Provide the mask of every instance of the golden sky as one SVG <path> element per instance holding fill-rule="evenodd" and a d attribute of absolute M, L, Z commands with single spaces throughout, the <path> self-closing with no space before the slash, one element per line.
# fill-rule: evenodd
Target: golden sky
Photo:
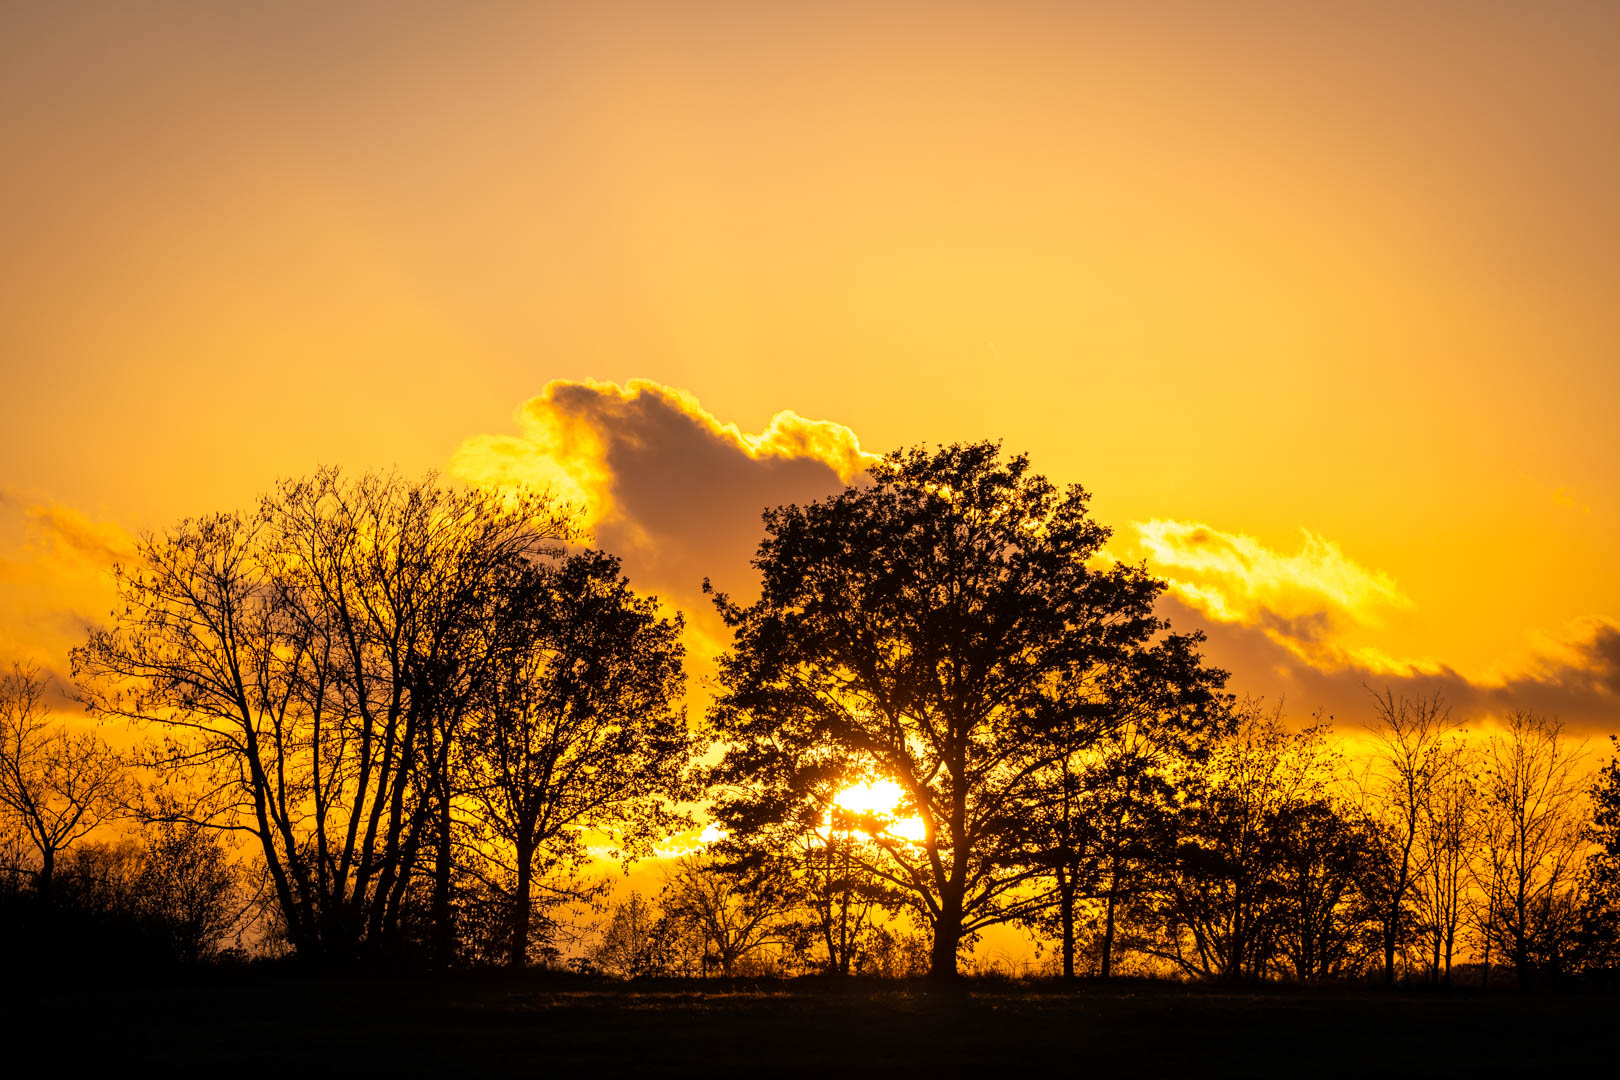
<path fill-rule="evenodd" d="M 679 3 L 640 4 L 36 4 L 0 13 L 0 357 L 0 656 L 36 655 L 56 669 L 100 603 L 98 569 L 136 529 L 247 501 L 277 478 L 325 463 L 565 480 L 596 500 L 599 540 L 624 551 L 634 582 L 692 610 L 703 574 L 741 590 L 763 504 L 819 497 L 859 471 L 860 454 L 916 442 L 1001 437 L 1055 480 L 1085 484 L 1121 558 L 1143 558 L 1177 584 L 1166 608 L 1181 625 L 1205 625 L 1237 688 L 1288 696 L 1291 711 L 1362 709 L 1361 681 L 1442 688 L 1473 713 L 1523 699 L 1596 731 L 1620 727 L 1620 424 L 1620 6 L 1610 3 Z M 694 645 L 714 649 L 714 622 L 698 612 Z"/>

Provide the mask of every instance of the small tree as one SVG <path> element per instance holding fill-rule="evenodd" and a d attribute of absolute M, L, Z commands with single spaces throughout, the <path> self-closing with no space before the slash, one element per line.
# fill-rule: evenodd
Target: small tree
<path fill-rule="evenodd" d="M 1388 690 L 1381 696 L 1375 694 L 1375 716 L 1368 726 L 1376 742 L 1362 786 L 1363 809 L 1377 849 L 1364 885 L 1380 928 L 1384 983 L 1394 984 L 1398 954 L 1413 935 L 1410 920 L 1414 887 L 1427 871 L 1421 840 L 1435 786 L 1449 762 L 1444 738 L 1453 725 L 1448 707 L 1440 695 L 1422 699 L 1397 698 Z"/>
<path fill-rule="evenodd" d="M 132 886 L 140 914 L 164 934 L 176 959 L 188 964 L 212 958 L 241 924 L 249 899 L 244 893 L 242 873 L 231 860 L 217 833 L 183 821 L 160 821 L 147 827 L 147 844 Z"/>
<path fill-rule="evenodd" d="M 1583 788 L 1578 775 L 1584 748 L 1570 744 L 1559 721 L 1527 709 L 1515 709 L 1505 718 L 1503 731 L 1488 740 L 1481 798 L 1484 823 L 1481 879 L 1489 883 L 1487 916 L 1482 930 L 1512 966 L 1521 988 L 1528 988 L 1538 977 L 1558 975 L 1563 970 L 1572 947 L 1578 909 L 1575 893 L 1583 850 Z"/>
<path fill-rule="evenodd" d="M 712 857 L 698 853 L 681 858 L 667 879 L 661 902 L 667 916 L 703 943 L 703 967 L 705 976 L 715 969 L 726 979 L 738 974 L 740 963 L 772 946 L 784 946 L 792 943 L 787 918 L 793 903 L 782 882 L 770 876 L 739 874 Z"/>
<path fill-rule="evenodd" d="M 599 941 L 589 955 L 590 963 L 603 972 L 621 978 L 641 978 L 674 974 L 681 966 L 681 943 L 678 939 L 678 931 L 656 904 L 647 900 L 638 892 L 632 891 L 624 900 L 613 905 Z"/>
<path fill-rule="evenodd" d="M 1322 928 L 1328 915 L 1337 913 L 1344 861 L 1334 852 L 1340 840 L 1321 826 L 1319 807 L 1328 797 L 1337 764 L 1326 745 L 1326 725 L 1320 722 L 1297 732 L 1288 729 L 1279 712 L 1265 713 L 1253 702 L 1238 707 L 1233 727 L 1216 741 L 1207 760 L 1193 764 L 1177 775 L 1178 805 L 1153 843 L 1151 903 L 1155 910 L 1156 935 L 1137 946 L 1194 976 L 1224 981 L 1261 978 L 1271 970 L 1292 917 L 1299 971 L 1320 974 L 1331 934 Z M 1289 832 L 1308 823 L 1316 835 L 1302 838 Z"/>
<path fill-rule="evenodd" d="M 0 678 L 0 811 L 31 847 L 37 862 L 34 879 L 39 890 L 50 890 L 59 855 L 123 810 L 127 778 L 121 757 L 93 732 L 73 732 L 51 723 L 45 699 L 49 681 L 35 668 L 15 665 L 10 673 Z"/>
<path fill-rule="evenodd" d="M 651 853 L 652 844 L 688 820 L 672 808 L 687 791 L 686 771 L 696 747 L 679 704 L 683 679 L 680 617 L 660 619 L 656 599 L 637 597 L 620 575 L 619 559 L 596 550 L 574 554 L 555 567 L 524 567 L 508 584 L 496 618 L 506 639 L 492 667 L 486 690 L 474 700 L 461 764 L 476 813 L 467 825 L 475 837 L 486 835 L 497 843 L 478 845 L 478 861 L 498 864 L 511 880 L 508 963 L 517 968 L 526 964 L 538 876 L 575 873 L 587 860 L 586 836 L 606 836 L 626 860 Z"/>
<path fill-rule="evenodd" d="M 1421 873 L 1417 879 L 1416 904 L 1421 915 L 1432 981 L 1451 981 L 1453 959 L 1465 918 L 1469 880 L 1469 858 L 1478 822 L 1478 791 L 1472 771 L 1477 767 L 1476 756 L 1460 743 L 1452 743 L 1444 749 L 1424 803 L 1419 841 Z"/>

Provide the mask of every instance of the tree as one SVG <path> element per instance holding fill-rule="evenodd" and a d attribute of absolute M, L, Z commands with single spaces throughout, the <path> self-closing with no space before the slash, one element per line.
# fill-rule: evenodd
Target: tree
<path fill-rule="evenodd" d="M 714 814 L 733 833 L 766 808 L 792 812 L 765 780 L 776 771 L 818 767 L 830 757 L 901 785 L 900 815 L 921 820 L 921 840 L 879 833 L 873 870 L 898 891 L 933 934 L 932 974 L 953 978 L 961 945 L 981 928 L 1022 917 L 1045 901 L 1034 884 L 1046 870 L 1028 860 L 1030 808 L 1038 804 L 1042 773 L 1068 741 L 1049 737 L 1060 725 L 1100 725 L 1100 715 L 1086 711 L 1084 688 L 1095 673 L 1141 647 L 1164 627 L 1151 610 L 1163 585 L 1140 567 L 1096 561 L 1109 531 L 1087 517 L 1087 494 L 1077 485 L 1062 491 L 1031 471 L 1025 456 L 1002 460 L 997 443 L 895 451 L 869 470 L 871 480 L 808 506 L 784 506 L 764 513 L 765 534 L 753 563 L 762 577 L 760 599 L 744 607 L 719 594 L 715 603 L 736 641 L 721 663 L 721 691 L 711 714 L 718 732 L 733 745 L 716 775 L 725 787 Z"/>
<path fill-rule="evenodd" d="M 1209 737 L 1215 735 L 1228 714 L 1221 692 L 1226 673 L 1204 667 L 1196 649 L 1202 635 L 1170 635 L 1151 647 L 1128 652 L 1097 673 L 1080 704 L 1081 723 L 1056 724 L 1048 735 L 1056 751 L 1041 775 L 1038 804 L 1031 810 L 1032 859 L 1047 870 L 1051 884 L 1050 904 L 1035 913 L 1036 927 L 1056 931 L 1060 943 L 1062 975 L 1075 978 L 1078 904 L 1094 898 L 1103 909 L 1096 973 L 1106 980 L 1113 972 L 1120 907 L 1132 899 L 1142 884 L 1154 834 L 1161 831 L 1177 797 L 1171 767 L 1188 768 L 1207 755 Z"/>
<path fill-rule="evenodd" d="M 1422 809 L 1418 864 L 1423 868 L 1417 880 L 1416 901 L 1423 918 L 1422 928 L 1428 946 L 1431 981 L 1451 981 L 1453 960 L 1465 913 L 1469 880 L 1469 860 L 1477 822 L 1478 793 L 1472 773 L 1478 763 L 1465 745 L 1451 744 L 1444 748 Z"/>
<path fill-rule="evenodd" d="M 654 903 L 647 900 L 638 892 L 632 891 L 625 900 L 613 905 L 599 941 L 589 955 L 590 964 L 611 975 L 627 979 L 687 973 L 682 962 L 686 951 L 678 929 Z"/>
<path fill-rule="evenodd" d="M 451 763 L 462 720 L 488 669 L 491 592 L 514 568 L 556 553 L 549 543 L 572 534 L 572 510 L 542 493 L 496 493 L 373 474 L 352 480 L 329 468 L 308 479 L 283 482 L 251 515 L 222 512 L 140 538 L 134 565 L 113 568 L 119 600 L 111 626 L 95 631 L 72 657 L 92 712 L 133 721 L 164 734 L 148 764 L 203 793 L 181 815 L 196 824 L 250 834 L 263 856 L 286 935 L 298 953 L 344 957 L 398 943 L 413 884 L 429 866 L 434 952 L 442 962 L 449 942 Z"/>
<path fill-rule="evenodd" d="M 1421 861 L 1425 851 L 1420 839 L 1434 788 L 1449 759 L 1443 738 L 1452 726 L 1448 707 L 1439 693 L 1427 699 L 1396 698 L 1388 689 L 1382 696 L 1375 695 L 1375 718 L 1369 726 L 1376 742 L 1363 783 L 1364 809 L 1378 847 L 1378 857 L 1372 862 L 1366 888 L 1381 928 L 1384 982 L 1388 985 L 1395 981 L 1397 953 L 1410 937 L 1409 917 L 1413 886 L 1427 870 Z"/>
<path fill-rule="evenodd" d="M 1276 899 L 1273 936 L 1277 952 L 1299 982 L 1318 982 L 1348 973 L 1363 958 L 1362 943 L 1367 905 L 1362 889 L 1377 848 L 1363 817 L 1348 812 L 1331 797 L 1312 796 L 1282 807 L 1272 821 Z"/>
<path fill-rule="evenodd" d="M 161 821 L 148 825 L 146 847 L 132 886 L 139 914 L 164 933 L 174 957 L 184 963 L 195 963 L 215 956 L 231 932 L 239 927 L 248 906 L 242 875 L 219 840 L 219 834 L 189 822 Z"/>
<path fill-rule="evenodd" d="M 1584 791 L 1578 775 L 1584 749 L 1570 744 L 1559 721 L 1527 709 L 1514 709 L 1487 743 L 1482 791 L 1483 842 L 1481 880 L 1487 884 L 1487 912 L 1482 926 L 1488 943 L 1496 946 L 1513 966 L 1520 988 L 1529 988 L 1538 977 L 1560 974 L 1571 948 L 1579 906 L 1575 894 L 1584 846 L 1582 802 Z"/>
<path fill-rule="evenodd" d="M 736 975 L 743 961 L 769 947 L 790 944 L 787 917 L 792 905 L 791 896 L 777 877 L 758 874 L 746 875 L 729 868 L 711 856 L 696 852 L 679 860 L 667 880 L 660 902 L 667 917 L 703 944 L 703 975 L 715 968 L 725 979 Z"/>
<path fill-rule="evenodd" d="M 1593 847 L 1585 863 L 1581 890 L 1583 902 L 1580 918 L 1579 940 L 1582 964 L 1589 971 L 1612 974 L 1620 970 L 1620 753 L 1612 754 L 1599 770 L 1590 787 L 1591 814 L 1585 829 L 1585 838 Z M 1620 748 L 1620 737 L 1610 735 L 1611 748 Z"/>
<path fill-rule="evenodd" d="M 10 673 L 0 678 L 0 808 L 11 827 L 19 831 L 36 856 L 35 886 L 45 892 L 51 888 L 59 855 L 121 811 L 126 793 L 126 775 L 121 757 L 92 732 L 75 732 L 51 723 L 45 698 L 49 681 L 34 667 L 16 664 Z"/>
<path fill-rule="evenodd" d="M 1330 915 L 1337 919 L 1345 869 L 1338 826 L 1323 824 L 1323 811 L 1337 763 L 1326 747 L 1327 726 L 1319 720 L 1301 731 L 1290 731 L 1279 712 L 1264 713 L 1256 702 L 1239 705 L 1233 723 L 1216 741 L 1206 761 L 1195 762 L 1176 775 L 1177 805 L 1154 844 L 1151 902 L 1156 909 L 1157 936 L 1137 944 L 1142 951 L 1170 962 L 1189 975 L 1223 981 L 1262 978 L 1271 969 L 1285 936 L 1292 934 L 1297 971 L 1320 975 L 1335 932 L 1325 926 Z"/>
<path fill-rule="evenodd" d="M 587 861 L 586 836 L 593 833 L 609 838 L 627 859 L 650 853 L 652 843 L 688 820 L 674 812 L 670 802 L 687 794 L 686 771 L 695 747 L 679 702 L 683 679 L 680 617 L 660 619 L 656 599 L 637 597 L 620 575 L 620 560 L 600 551 L 582 551 L 553 567 L 525 567 L 510 584 L 497 617 L 510 637 L 493 666 L 488 686 L 472 707 L 462 761 L 467 787 L 478 812 L 471 831 L 497 840 L 497 846 L 480 845 L 481 859 L 508 868 L 512 880 L 508 964 L 523 967 L 528 953 L 536 877 L 555 869 L 571 873 Z"/>

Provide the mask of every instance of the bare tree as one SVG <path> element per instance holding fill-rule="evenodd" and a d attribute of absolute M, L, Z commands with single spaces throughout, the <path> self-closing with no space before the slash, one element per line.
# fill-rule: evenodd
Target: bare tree
<path fill-rule="evenodd" d="M 139 540 L 135 565 L 114 568 L 119 601 L 112 623 L 73 652 L 74 668 L 93 712 L 155 727 L 165 736 L 150 761 L 161 773 L 186 776 L 203 794 L 179 815 L 195 823 L 251 834 L 262 852 L 289 942 L 300 952 L 343 955 L 398 937 L 407 898 L 422 865 L 429 865 L 436 953 L 448 942 L 449 847 L 447 821 L 454 796 L 448 766 L 466 708 L 485 671 L 488 596 L 503 570 L 552 552 L 547 542 L 572 534 L 571 510 L 543 494 L 459 490 L 380 474 L 351 479 L 325 469 L 309 479 L 284 482 L 250 515 L 227 513 L 191 520 Z"/>
<path fill-rule="evenodd" d="M 1422 823 L 1418 839 L 1422 871 L 1417 882 L 1416 901 L 1423 918 L 1431 981 L 1451 981 L 1453 961 L 1465 914 L 1470 877 L 1469 859 L 1478 820 L 1478 792 L 1473 774 L 1478 760 L 1463 743 L 1454 741 L 1446 744 L 1423 806 Z"/>
<path fill-rule="evenodd" d="M 1482 920 L 1487 946 L 1494 945 L 1513 966 L 1519 986 L 1528 988 L 1539 975 L 1558 974 L 1579 912 L 1575 894 L 1586 845 L 1583 835 L 1585 790 L 1579 772 L 1585 746 L 1570 744 L 1557 720 L 1524 708 L 1508 714 L 1501 731 L 1487 742 L 1481 794 L 1484 826 L 1479 878 L 1486 891 L 1486 917 Z"/>
<path fill-rule="evenodd" d="M 37 861 L 35 884 L 44 891 L 51 887 L 59 855 L 121 811 L 124 802 L 126 773 L 121 757 L 93 732 L 75 732 L 51 723 L 45 697 L 49 682 L 35 667 L 18 664 L 0 680 L 0 809 L 33 849 Z"/>
<path fill-rule="evenodd" d="M 1365 887 L 1380 926 L 1384 983 L 1394 984 L 1397 955 L 1412 933 L 1408 921 L 1414 884 L 1425 872 L 1420 838 L 1433 786 L 1446 761 L 1443 737 L 1453 728 L 1449 707 L 1439 694 L 1420 699 L 1397 698 L 1387 689 L 1382 696 L 1375 694 L 1375 718 L 1367 725 L 1376 740 L 1362 783 L 1363 806 L 1378 848 Z"/>
<path fill-rule="evenodd" d="M 713 858 L 699 853 L 682 858 L 668 878 L 661 902 L 666 913 L 704 941 L 704 974 L 716 967 L 723 978 L 735 975 L 741 962 L 769 946 L 791 943 L 785 918 L 792 906 L 788 895 L 773 878 L 735 873 Z"/>

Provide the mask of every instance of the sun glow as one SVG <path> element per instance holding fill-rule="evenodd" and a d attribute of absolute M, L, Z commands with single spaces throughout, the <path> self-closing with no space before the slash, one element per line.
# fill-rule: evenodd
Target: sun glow
<path fill-rule="evenodd" d="M 900 838 L 916 843 L 922 843 L 927 832 L 921 819 L 916 816 L 898 817 L 897 812 L 904 795 L 904 789 L 896 782 L 889 780 L 878 780 L 849 786 L 833 798 L 833 806 L 859 818 L 859 822 L 851 822 L 849 826 L 873 835 L 881 834 Z M 827 824 L 829 828 L 833 826 L 833 815 L 829 810 Z"/>

